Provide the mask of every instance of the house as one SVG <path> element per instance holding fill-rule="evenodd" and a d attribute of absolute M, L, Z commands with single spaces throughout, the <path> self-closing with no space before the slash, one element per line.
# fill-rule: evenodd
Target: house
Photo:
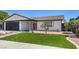
<path fill-rule="evenodd" d="M 31 18 L 17 14 L 14 14 L 10 16 L 4 21 L 4 30 L 16 30 L 25 31 L 38 30 L 43 30 L 45 29 L 41 27 L 42 24 L 46 22 L 49 24 L 50 24 L 49 31 L 62 31 L 62 21 L 64 20 L 64 16 L 63 15 L 53 16 L 49 16 L 39 17 L 35 17 Z"/>

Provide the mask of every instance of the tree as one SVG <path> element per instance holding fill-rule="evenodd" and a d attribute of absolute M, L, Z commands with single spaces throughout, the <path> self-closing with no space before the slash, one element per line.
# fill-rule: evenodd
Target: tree
<path fill-rule="evenodd" d="M 69 27 L 69 22 L 65 22 L 64 24 L 65 28 L 65 31 L 68 31 Z"/>
<path fill-rule="evenodd" d="M 74 31 L 74 21 L 76 20 L 73 20 L 69 22 L 69 29 L 72 31 Z"/>
<path fill-rule="evenodd" d="M 73 33 L 74 32 L 78 37 L 79 35 L 79 16 L 75 18 L 71 18 L 69 22 L 69 27 Z"/>
<path fill-rule="evenodd" d="M 70 20 L 68 21 L 79 20 L 79 16 L 75 18 L 70 18 Z"/>
<path fill-rule="evenodd" d="M 78 17 L 74 20 L 79 20 L 79 15 Z"/>
<path fill-rule="evenodd" d="M 4 21 L 5 18 L 8 17 L 8 13 L 4 11 L 0 11 L 0 21 Z"/>
<path fill-rule="evenodd" d="M 77 18 L 70 18 L 69 22 L 70 21 L 72 21 L 76 19 Z"/>
<path fill-rule="evenodd" d="M 3 21 L 4 21 L 7 16 L 8 18 L 8 13 L 4 11 L 0 11 L 0 29 L 3 29 Z"/>
<path fill-rule="evenodd" d="M 45 34 L 47 34 L 47 32 L 50 26 L 47 22 L 44 23 L 40 26 L 45 29 Z"/>
<path fill-rule="evenodd" d="M 74 22 L 75 30 L 76 34 L 79 33 L 79 19 Z"/>

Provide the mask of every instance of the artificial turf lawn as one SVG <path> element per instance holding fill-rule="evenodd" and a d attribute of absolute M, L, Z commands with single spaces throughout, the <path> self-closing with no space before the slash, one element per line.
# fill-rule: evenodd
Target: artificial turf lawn
<path fill-rule="evenodd" d="M 76 46 L 68 41 L 64 35 L 56 34 L 40 34 L 30 33 L 25 32 L 21 33 L 9 36 L 2 38 L 0 38 L 2 40 L 7 40 L 21 42 L 30 43 L 43 45 L 52 46 L 60 47 L 65 48 L 69 48 L 73 49 L 77 47 Z"/>

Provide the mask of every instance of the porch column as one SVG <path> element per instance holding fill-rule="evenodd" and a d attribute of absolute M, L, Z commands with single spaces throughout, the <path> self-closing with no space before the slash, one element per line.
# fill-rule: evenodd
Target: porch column
<path fill-rule="evenodd" d="M 19 21 L 19 31 L 21 31 L 21 21 Z"/>
<path fill-rule="evenodd" d="M 4 30 L 6 30 L 6 22 L 4 22 Z"/>

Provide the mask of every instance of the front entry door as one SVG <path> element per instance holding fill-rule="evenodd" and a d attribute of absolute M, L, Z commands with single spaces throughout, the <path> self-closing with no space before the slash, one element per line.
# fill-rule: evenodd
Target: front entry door
<path fill-rule="evenodd" d="M 33 23 L 33 30 L 37 30 L 37 23 Z"/>

